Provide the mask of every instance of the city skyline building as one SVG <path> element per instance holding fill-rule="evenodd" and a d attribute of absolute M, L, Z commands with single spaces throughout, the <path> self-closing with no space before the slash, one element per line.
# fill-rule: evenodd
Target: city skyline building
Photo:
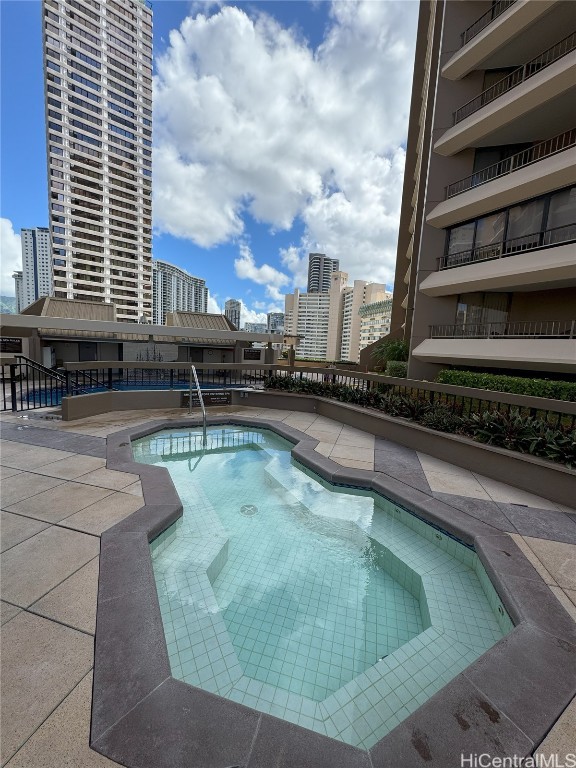
<path fill-rule="evenodd" d="M 204 279 L 193 276 L 186 271 L 164 260 L 153 259 L 153 310 L 152 317 L 154 324 L 166 324 L 166 312 L 184 311 L 207 313 L 208 291 Z"/>
<path fill-rule="evenodd" d="M 23 270 L 15 270 L 12 276 L 14 280 L 15 284 L 15 313 L 19 315 L 24 307 L 23 290 Z"/>
<path fill-rule="evenodd" d="M 15 287 L 18 307 L 22 310 L 40 297 L 52 295 L 52 273 L 50 231 L 47 227 L 21 228 L 22 271 L 15 271 L 14 277 L 16 281 Z"/>
<path fill-rule="evenodd" d="M 242 306 L 241 301 L 234 299 L 228 299 L 225 303 L 225 310 L 224 314 L 234 325 L 237 330 L 241 329 L 240 328 L 241 316 L 241 308 Z"/>
<path fill-rule="evenodd" d="M 152 257 L 151 253 L 152 215 L 152 11 L 144 0 L 108 0 L 105 4 L 93 0 L 43 0 L 45 101 L 50 223 L 52 241 L 54 295 L 59 298 L 88 300 L 115 304 L 119 320 L 135 321 L 152 313 Z"/>
<path fill-rule="evenodd" d="M 384 285 L 358 280 L 348 287 L 348 273 L 336 271 L 330 275 L 330 291 L 318 293 L 301 292 L 297 289 L 291 294 L 285 295 L 285 334 L 289 336 L 301 336 L 295 348 L 297 356 L 333 361 L 342 360 L 353 362 L 359 361 L 361 319 L 359 315 L 360 307 L 391 296 Z"/>
<path fill-rule="evenodd" d="M 285 321 L 285 317 L 284 313 L 280 312 L 272 312 L 267 314 L 267 331 L 270 332 L 282 333 L 284 330 Z"/>
<path fill-rule="evenodd" d="M 576 244 L 576 79 L 574 57 L 576 49 L 576 16 L 571 2 L 540 3 L 536 2 L 494 3 L 483 15 L 477 3 L 434 1 L 420 4 L 398 246 L 391 333 L 409 342 L 408 377 L 431 379 L 448 365 L 513 374 L 517 372 L 563 374 L 575 371 Z"/>
<path fill-rule="evenodd" d="M 267 333 L 267 323 L 258 323 L 246 322 L 243 330 L 247 332 L 254 333 Z"/>
<path fill-rule="evenodd" d="M 332 273 L 339 270 L 339 260 L 328 258 L 325 254 L 315 253 L 309 253 L 309 257 L 307 293 L 329 292 L 331 285 L 331 277 Z"/>
<path fill-rule="evenodd" d="M 392 301 L 392 293 L 388 293 L 386 298 L 360 307 L 358 311 L 360 318 L 360 334 L 359 347 L 360 351 L 371 344 L 375 343 L 385 336 L 389 334 L 391 325 Z"/>

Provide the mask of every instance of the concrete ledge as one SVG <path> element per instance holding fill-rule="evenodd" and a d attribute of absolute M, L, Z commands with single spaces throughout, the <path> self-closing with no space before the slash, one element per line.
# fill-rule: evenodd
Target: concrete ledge
<path fill-rule="evenodd" d="M 67 397 L 62 398 L 62 421 L 70 421 L 114 411 L 179 408 L 181 404 L 181 398 L 182 390 L 132 390 L 128 391 L 112 391 Z"/>
<path fill-rule="evenodd" d="M 376 411 L 330 399 L 307 395 L 275 392 L 251 391 L 238 403 L 233 392 L 233 404 L 312 412 L 430 455 L 468 470 L 475 471 L 481 466 L 483 474 L 568 506 L 574 506 L 576 472 L 565 467 L 539 458 L 483 444 L 466 437 L 439 432 L 401 418 L 391 417 Z"/>
<path fill-rule="evenodd" d="M 448 768 L 459 753 L 486 752 L 499 757 L 531 754 L 576 692 L 576 630 L 573 622 L 508 535 L 384 474 L 344 468 L 314 451 L 309 436 L 277 421 L 234 417 L 211 417 L 209 424 L 230 424 L 266 428 L 296 443 L 292 454 L 327 479 L 380 492 L 445 531 L 475 545 L 517 627 L 367 752 L 245 707 L 171 678 L 148 542 L 166 528 L 183 512 L 167 469 L 137 464 L 127 457 L 131 439 L 162 429 L 199 426 L 198 420 L 156 422 L 109 436 L 108 467 L 140 474 L 145 496 L 164 497 L 165 505 L 147 505 L 103 534 L 98 602 L 91 744 L 96 751 L 131 768 L 223 768 L 240 765 L 249 768 L 382 768 L 388 766 Z"/>

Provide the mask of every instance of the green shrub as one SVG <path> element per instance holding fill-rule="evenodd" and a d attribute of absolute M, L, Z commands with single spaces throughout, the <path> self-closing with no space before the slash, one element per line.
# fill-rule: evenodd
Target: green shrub
<path fill-rule="evenodd" d="M 336 399 L 340 401 L 379 410 L 391 416 L 410 419 L 428 428 L 447 433 L 462 434 L 483 443 L 536 456 L 565 465 L 570 468 L 576 468 L 576 430 L 561 427 L 553 427 L 542 418 L 523 416 L 518 409 L 511 409 L 509 413 L 501 412 L 494 409 L 473 414 L 465 419 L 462 415 L 461 406 L 433 405 L 426 399 L 409 394 L 403 395 L 395 393 L 393 387 L 379 387 L 365 390 L 330 382 L 316 381 L 303 377 L 271 375 L 265 382 L 265 388 L 314 395 Z"/>
<path fill-rule="evenodd" d="M 390 361 L 400 361 L 407 362 L 409 353 L 409 347 L 408 343 L 401 339 L 385 339 L 375 347 L 373 356 L 377 362 L 383 365 Z"/>
<path fill-rule="evenodd" d="M 455 433 L 462 431 L 463 425 L 463 419 L 452 409 L 447 406 L 438 404 L 430 407 L 421 417 L 418 421 L 422 426 L 442 432 Z"/>
<path fill-rule="evenodd" d="M 407 374 L 407 364 L 406 362 L 394 360 L 394 361 L 391 360 L 386 364 L 385 375 L 393 377 L 406 378 Z"/>
<path fill-rule="evenodd" d="M 576 382 L 556 381 L 545 379 L 533 379 L 529 378 L 468 371 L 444 370 L 439 373 L 436 379 L 439 383 L 456 385 L 531 396 L 570 401 L 576 401 Z"/>

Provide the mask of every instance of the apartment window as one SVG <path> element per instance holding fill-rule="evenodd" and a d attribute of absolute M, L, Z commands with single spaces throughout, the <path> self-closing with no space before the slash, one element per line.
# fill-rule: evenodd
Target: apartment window
<path fill-rule="evenodd" d="M 70 73 L 70 78 L 88 87 L 92 88 L 97 91 L 101 91 L 101 86 L 73 72 Z M 71 87 L 75 90 L 74 86 Z M 86 93 L 85 95 L 90 95 Z"/>
<path fill-rule="evenodd" d="M 544 212 L 545 202 L 544 198 L 538 200 L 530 201 L 514 207 L 509 210 L 508 215 L 507 240 L 524 237 L 528 235 L 536 234 L 541 231 Z"/>
<path fill-rule="evenodd" d="M 78 61 L 71 59 L 69 62 L 70 66 L 74 68 L 80 72 L 96 79 L 100 79 L 100 75 L 92 70 L 79 63 Z"/>
<path fill-rule="evenodd" d="M 549 207 L 547 225 L 547 229 L 553 229 L 570 225 L 576 223 L 576 187 L 563 190 L 552 195 Z"/>
<path fill-rule="evenodd" d="M 509 293 L 492 293 L 474 292 L 459 295 L 458 299 L 455 323 L 459 325 L 471 325 L 493 323 L 504 323 L 508 320 L 510 297 Z"/>
<path fill-rule="evenodd" d="M 87 125 L 77 120 L 71 119 L 69 124 L 71 125 L 98 136 L 102 136 L 102 132 L 92 126 Z M 100 124 L 101 121 L 96 121 Z M 75 110 L 69 110 L 72 112 Z"/>
<path fill-rule="evenodd" d="M 81 52 L 74 49 L 70 49 L 69 52 L 70 55 L 84 62 L 97 69 L 101 69 L 101 63 L 94 59 Z"/>
<path fill-rule="evenodd" d="M 51 60 L 47 60 L 46 65 L 48 68 L 53 70 L 57 72 L 60 72 L 61 70 L 60 66 L 52 61 Z"/>

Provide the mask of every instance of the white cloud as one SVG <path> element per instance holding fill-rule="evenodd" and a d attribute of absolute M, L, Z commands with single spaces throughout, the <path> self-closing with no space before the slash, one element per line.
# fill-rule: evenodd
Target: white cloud
<path fill-rule="evenodd" d="M 272 299 L 276 301 L 281 301 L 283 296 L 280 289 L 284 286 L 288 286 L 291 281 L 289 276 L 273 267 L 269 265 L 265 264 L 259 267 L 255 264 L 254 258 L 249 247 L 242 243 L 239 248 L 240 252 L 240 257 L 234 261 L 234 265 L 236 276 L 241 279 L 249 279 L 258 284 L 265 286 L 266 294 Z"/>
<path fill-rule="evenodd" d="M 0 295 L 15 296 L 15 285 L 12 275 L 15 270 L 22 270 L 21 236 L 14 232 L 12 222 L 8 219 L 4 218 L 0 218 L 0 252 L 2 256 L 1 262 L 0 279 Z"/>
<path fill-rule="evenodd" d="M 207 312 L 217 314 L 223 314 L 223 310 L 220 306 L 217 299 L 216 295 L 209 294 L 207 302 Z"/>
<path fill-rule="evenodd" d="M 406 132 L 410 97 L 417 3 L 339 0 L 331 5 L 330 22 L 323 44 L 314 52 L 298 34 L 284 28 L 256 7 L 252 17 L 232 5 L 186 18 L 178 31 L 172 31 L 167 52 L 157 60 L 155 87 L 155 216 L 159 230 L 190 239 L 205 247 L 239 238 L 245 230 L 243 217 L 247 214 L 277 230 L 289 230 L 297 216 L 305 223 L 303 240 L 278 254 L 292 279 L 280 282 L 281 272 L 265 264 L 258 268 L 252 255 L 242 254 L 236 265 L 237 275 L 268 286 L 268 296 L 276 301 L 289 284 L 304 285 L 308 248 L 336 257 L 351 277 L 392 282 L 400 208 Z"/>
<path fill-rule="evenodd" d="M 266 312 L 260 312 L 245 305 L 244 302 L 241 302 L 241 327 L 245 327 L 244 326 L 246 322 L 253 323 L 267 323 L 267 317 Z"/>

